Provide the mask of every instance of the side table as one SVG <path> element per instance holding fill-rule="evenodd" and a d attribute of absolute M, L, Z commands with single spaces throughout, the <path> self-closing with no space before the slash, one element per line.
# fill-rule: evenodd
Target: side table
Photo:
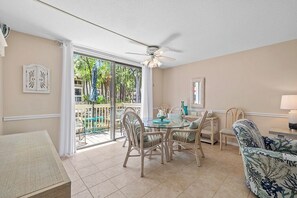
<path fill-rule="evenodd" d="M 277 137 L 282 138 L 284 138 L 297 139 L 297 131 L 295 130 L 286 129 L 276 128 L 272 128 L 269 130 L 269 134 L 277 135 Z"/>

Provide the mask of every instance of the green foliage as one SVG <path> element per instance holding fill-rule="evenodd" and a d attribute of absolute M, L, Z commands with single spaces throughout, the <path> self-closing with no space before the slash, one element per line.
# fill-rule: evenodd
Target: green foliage
<path fill-rule="evenodd" d="M 140 102 L 141 75 L 141 68 L 130 67 L 117 64 L 115 68 L 116 75 L 115 82 L 116 102 Z M 74 67 L 75 77 L 83 81 L 83 95 L 84 101 L 89 101 L 89 96 L 91 92 L 92 69 L 98 59 L 93 57 L 90 57 L 78 54 L 74 54 Z M 97 88 L 99 92 L 97 103 L 101 104 L 110 102 L 110 85 L 112 81 L 111 68 L 111 61 L 100 60 L 101 64 L 98 68 Z"/>
<path fill-rule="evenodd" d="M 89 95 L 83 95 L 83 101 L 90 103 L 88 102 L 90 102 L 89 97 Z"/>
<path fill-rule="evenodd" d="M 105 100 L 104 96 L 100 95 L 99 97 L 98 95 L 97 104 L 106 104 L 106 100 Z"/>

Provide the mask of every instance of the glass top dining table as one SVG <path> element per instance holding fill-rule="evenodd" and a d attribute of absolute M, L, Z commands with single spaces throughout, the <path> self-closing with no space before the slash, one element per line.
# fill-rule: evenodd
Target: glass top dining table
<path fill-rule="evenodd" d="M 160 119 L 150 119 L 146 118 L 148 119 L 143 119 L 143 121 L 144 127 L 156 129 L 162 131 L 163 128 L 164 134 L 164 139 L 165 157 L 167 162 L 170 161 L 169 156 L 169 136 L 172 129 L 175 129 L 187 127 L 190 125 L 190 122 L 186 120 L 175 121 L 165 120 L 164 122 L 160 122 Z"/>
<path fill-rule="evenodd" d="M 188 127 L 190 124 L 190 122 L 186 120 L 178 121 L 176 121 L 164 120 L 169 122 L 162 122 L 158 120 L 160 119 L 156 119 L 146 118 L 148 119 L 143 119 L 144 127 L 151 128 L 168 129 L 179 128 Z M 155 122 L 158 121 L 160 122 Z"/>

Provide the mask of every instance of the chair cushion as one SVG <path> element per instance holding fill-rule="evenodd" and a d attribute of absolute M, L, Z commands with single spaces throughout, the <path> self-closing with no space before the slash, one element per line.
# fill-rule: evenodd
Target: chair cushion
<path fill-rule="evenodd" d="M 162 141 L 160 136 L 158 135 L 149 135 L 145 136 L 147 139 L 147 141 L 144 141 L 143 147 L 146 148 L 154 146 L 160 144 Z"/>
<path fill-rule="evenodd" d="M 200 118 L 190 123 L 189 128 L 190 129 L 198 129 L 199 126 L 201 122 L 202 118 Z"/>
<path fill-rule="evenodd" d="M 182 142 L 188 142 L 186 143 L 190 142 L 194 142 L 195 140 L 195 136 L 193 141 L 192 139 L 190 140 L 188 139 L 189 133 L 181 132 L 175 132 L 173 135 L 173 140 L 179 141 Z"/>
<path fill-rule="evenodd" d="M 265 149 L 265 145 L 262 137 L 256 125 L 253 121 L 246 119 L 242 119 L 237 121 L 233 124 L 233 130 L 241 147 L 252 147 L 261 148 Z"/>
<path fill-rule="evenodd" d="M 133 127 L 136 133 L 138 142 L 140 142 L 140 136 L 141 130 L 141 126 L 138 122 L 137 124 L 133 124 Z M 149 140 L 147 136 L 145 135 L 143 138 L 144 142 L 147 142 Z"/>
<path fill-rule="evenodd" d="M 190 129 L 198 129 L 200 125 L 202 118 L 200 118 L 190 123 L 189 128 Z M 187 142 L 193 142 L 195 141 L 196 131 L 195 132 L 191 132 L 189 133 L 187 138 Z"/>

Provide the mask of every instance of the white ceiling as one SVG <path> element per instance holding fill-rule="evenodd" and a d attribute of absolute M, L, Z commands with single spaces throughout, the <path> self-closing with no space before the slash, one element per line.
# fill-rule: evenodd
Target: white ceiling
<path fill-rule="evenodd" d="M 163 67 L 176 66 L 223 55 L 294 39 L 297 39 L 297 0 L 189 0 L 185 1 L 177 0 L 81 0 L 43 0 L 46 2 L 92 22 L 144 43 L 151 45 L 163 45 L 173 49 L 164 54 L 176 59 L 176 61 L 164 63 Z M 0 0 L 0 22 L 5 23 L 14 30 L 57 40 L 71 40 L 74 44 L 85 46 L 138 62 L 142 61 L 146 58 L 125 54 L 125 52 L 135 52 L 142 53 L 146 52 L 146 47 L 132 43 L 123 38 L 57 11 L 33 0 Z"/>

